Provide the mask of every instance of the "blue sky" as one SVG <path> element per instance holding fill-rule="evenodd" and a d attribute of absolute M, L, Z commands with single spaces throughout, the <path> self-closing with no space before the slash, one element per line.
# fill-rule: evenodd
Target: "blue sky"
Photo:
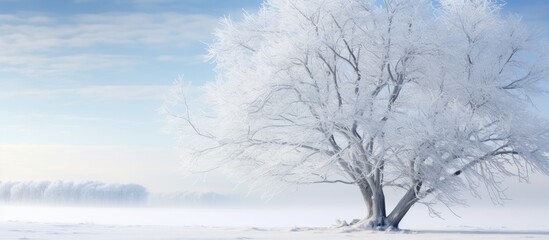
<path fill-rule="evenodd" d="M 213 78 L 212 66 L 204 62 L 203 53 L 220 16 L 238 12 L 242 9 L 258 6 L 258 1 L 215 1 L 158 1 L 136 0 L 104 1 L 68 1 L 0 1 L 0 13 L 1 31 L 0 80 L 2 87 L 0 94 L 0 124 L 1 144 L 66 144 L 167 145 L 173 140 L 162 134 L 159 115 L 155 113 L 160 105 L 165 88 L 181 73 L 186 79 L 199 83 Z"/>
<path fill-rule="evenodd" d="M 209 184 L 195 184 L 196 180 L 186 178 L 174 148 L 176 144 L 175 137 L 164 132 L 163 118 L 158 112 L 168 88 L 179 74 L 197 85 L 214 78 L 211 64 L 205 62 L 206 43 L 211 41 L 211 34 L 221 16 L 240 14 L 242 10 L 256 8 L 260 2 L 247 0 L 238 1 L 194 0 L 175 1 L 169 0 L 126 0 L 104 1 L 66 0 L 53 1 L 27 0 L 18 1 L 0 0 L 0 134 L 0 180 L 100 180 L 108 182 L 140 182 L 154 191 L 199 190 L 215 191 L 226 187 L 220 187 L 221 180 L 208 180 Z"/>
<path fill-rule="evenodd" d="M 187 177 L 174 149 L 176 144 L 175 137 L 165 132 L 163 118 L 158 112 L 168 88 L 178 75 L 198 85 L 214 78 L 213 65 L 205 61 L 206 43 L 210 42 L 219 18 L 225 15 L 239 16 L 243 9 L 252 11 L 260 5 L 261 0 L 115 0 L 111 1 L 89 0 L 0 0 L 0 180 L 100 180 L 110 182 L 134 182 L 142 184 L 155 191 L 197 190 L 230 192 L 231 188 L 224 177 L 211 178 Z M 549 31 L 549 0 L 514 0 L 508 2 L 504 10 L 522 15 L 525 21 L 545 31 Z M 547 98 L 535 99 L 541 115 L 549 117 L 549 108 L 545 102 Z"/>

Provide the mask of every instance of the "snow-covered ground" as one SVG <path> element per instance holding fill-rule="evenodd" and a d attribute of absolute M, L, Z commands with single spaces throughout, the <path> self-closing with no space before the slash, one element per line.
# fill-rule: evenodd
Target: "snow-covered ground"
<path fill-rule="evenodd" d="M 549 226 L 546 215 L 546 209 L 457 209 L 462 217 L 448 216 L 446 220 L 430 218 L 423 213 L 416 213 L 405 218 L 402 227 L 411 230 L 395 233 L 357 231 L 347 228 L 334 228 L 335 219 L 340 218 L 348 221 L 361 213 L 351 208 L 238 209 L 131 208 L 34 207 L 14 206 L 0 206 L 0 240 L 8 239 L 21 240 L 25 239 L 58 240 L 109 240 L 128 239 L 157 240 L 168 239 L 172 240 L 199 239 L 363 239 L 435 239 L 439 240 L 450 239 L 483 239 L 487 240 L 512 239 L 549 239 Z"/>
<path fill-rule="evenodd" d="M 325 239 L 377 239 L 381 240 L 400 239 L 420 240 L 433 239 L 439 240 L 452 239 L 460 240 L 467 239 L 501 240 L 506 239 L 549 239 L 549 229 L 530 230 L 508 229 L 475 229 L 465 228 L 418 230 L 395 233 L 360 231 L 347 231 L 343 229 L 319 228 L 314 229 L 302 228 L 256 228 L 217 227 L 197 226 L 193 227 L 187 226 L 137 226 L 78 224 L 58 224 L 36 223 L 5 222 L 0 224 L 0 239 L 29 240 L 39 239 L 44 240 L 130 240 L 173 240 L 178 239 L 182 240 L 191 239 L 298 239 L 302 240 Z"/>

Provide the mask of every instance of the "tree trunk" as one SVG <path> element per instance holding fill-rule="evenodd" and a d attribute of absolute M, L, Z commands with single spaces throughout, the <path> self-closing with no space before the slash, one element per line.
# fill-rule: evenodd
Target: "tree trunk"
<path fill-rule="evenodd" d="M 373 206 L 372 197 L 372 193 L 371 189 L 366 182 L 362 181 L 358 183 L 358 185 L 359 187 L 363 197 L 363 199 L 367 208 L 366 218 L 368 219 L 372 217 L 373 213 Z"/>
<path fill-rule="evenodd" d="M 383 190 L 380 186 L 379 188 L 373 190 L 372 203 L 373 201 L 373 215 L 370 219 L 370 223 L 371 227 L 375 228 L 384 227 L 386 223 L 386 213 L 385 198 Z"/>
<path fill-rule="evenodd" d="M 365 181 L 358 184 L 368 211 L 366 218 L 353 225 L 354 226 L 360 228 L 364 228 L 376 230 L 397 230 L 401 221 L 415 203 L 419 200 L 416 194 L 421 188 L 421 182 L 416 183 L 414 187 L 410 188 L 402 198 L 397 205 L 387 217 L 386 213 L 386 209 L 384 192 L 382 188 L 372 189 Z"/>
<path fill-rule="evenodd" d="M 406 193 L 401 199 L 397 205 L 393 210 L 388 217 L 388 221 L 389 225 L 393 228 L 398 229 L 400 223 L 403 218 L 408 212 L 413 205 L 419 200 L 416 193 L 420 190 L 422 183 L 418 182 L 415 186 L 409 189 Z"/>
<path fill-rule="evenodd" d="M 385 198 L 383 190 L 381 186 L 372 189 L 366 180 L 364 180 L 358 184 L 362 194 L 365 203 L 368 210 L 367 217 L 354 225 L 357 227 L 372 229 L 385 230 L 387 226 L 387 220 L 386 211 Z"/>

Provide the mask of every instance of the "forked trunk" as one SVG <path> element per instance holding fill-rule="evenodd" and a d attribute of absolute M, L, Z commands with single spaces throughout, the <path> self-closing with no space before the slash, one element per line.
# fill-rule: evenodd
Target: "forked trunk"
<path fill-rule="evenodd" d="M 416 187 L 409 189 L 389 215 L 386 215 L 385 196 L 382 188 L 372 190 L 367 184 L 359 184 L 359 185 L 363 198 L 368 210 L 367 217 L 353 225 L 354 227 L 385 231 L 386 230 L 398 230 L 400 222 L 410 209 L 418 200 L 416 192 L 421 186 L 421 184 L 416 185 Z"/>

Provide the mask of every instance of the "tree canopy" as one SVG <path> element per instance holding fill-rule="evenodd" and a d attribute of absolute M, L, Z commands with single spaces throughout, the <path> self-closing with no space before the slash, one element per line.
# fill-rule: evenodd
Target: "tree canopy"
<path fill-rule="evenodd" d="M 209 120 L 196 120 L 187 111 L 174 115 L 184 129 L 190 129 L 210 142 L 198 148 L 195 163 L 227 167 L 242 172 L 242 177 L 256 186 L 275 183 L 279 184 L 340 183 L 356 185 L 361 192 L 368 211 L 360 225 L 383 229 L 396 228 L 409 209 L 417 202 L 430 203 L 440 201 L 449 204 L 461 202 L 458 192 L 486 187 L 495 202 L 502 198 L 501 180 L 508 175 L 526 179 L 531 171 L 538 170 L 549 175 L 549 125 L 531 112 L 530 96 L 540 90 L 539 83 L 547 78 L 548 69 L 543 41 L 527 29 L 518 17 L 503 15 L 500 3 L 490 0 L 386 0 L 381 4 L 371 0 L 294 0 L 266 0 L 257 13 L 246 13 L 241 20 L 224 19 L 210 48 L 210 55 L 216 65 L 217 79 L 207 87 Z M 386 211 L 384 191 L 389 188 L 404 189 L 402 198 L 392 211 Z M 182 131 L 182 136 L 190 138 L 189 131 Z"/>

